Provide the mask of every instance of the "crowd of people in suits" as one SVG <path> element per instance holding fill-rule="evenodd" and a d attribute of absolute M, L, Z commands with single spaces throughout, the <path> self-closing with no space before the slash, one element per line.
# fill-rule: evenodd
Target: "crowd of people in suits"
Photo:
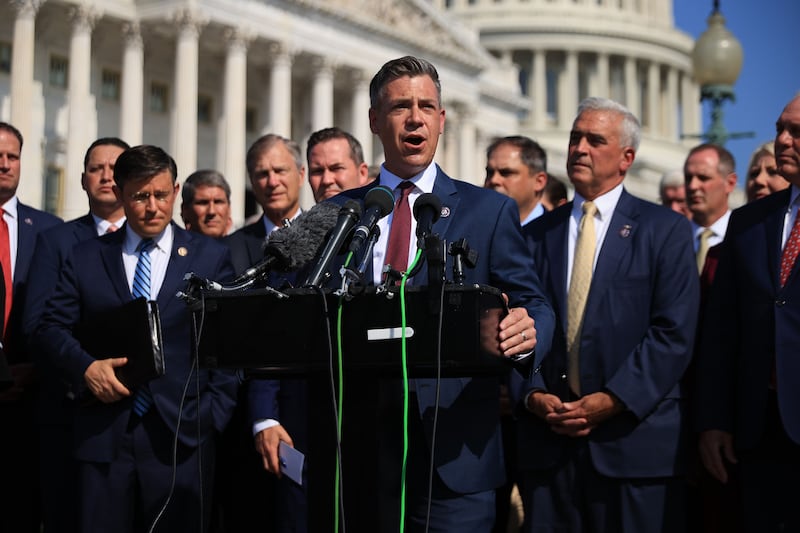
<path fill-rule="evenodd" d="M 0 442 L 4 466 L 0 530 L 17 532 L 264 531 L 331 531 L 338 522 L 354 531 L 457 532 L 800 532 L 800 490 L 793 481 L 800 475 L 799 301 L 796 258 L 800 251 L 800 95 L 789 102 L 777 118 L 775 139 L 754 151 L 746 180 L 748 204 L 732 212 L 727 199 L 738 183 L 733 158 L 724 147 L 705 143 L 691 149 L 680 171 L 665 174 L 660 185 L 661 206 L 634 197 L 623 185 L 642 138 L 638 119 L 614 100 L 592 97 L 581 102 L 569 135 L 566 170 L 574 195 L 568 202 L 566 185 L 547 172 L 547 154 L 534 140 L 518 135 L 495 139 L 486 151 L 486 180 L 482 189 L 450 177 L 433 160 L 446 122 L 438 73 L 430 62 L 409 55 L 383 64 L 370 83 L 370 128 L 382 143 L 385 161 L 376 171 L 367 166 L 358 139 L 335 126 L 313 133 L 304 158 L 298 143 L 271 133 L 258 138 L 244 156 L 252 192 L 263 214 L 234 232 L 230 211 L 230 187 L 217 170 L 198 170 L 179 185 L 175 161 L 161 147 L 131 146 L 114 137 L 99 138 L 87 150 L 80 182 L 88 197 L 89 214 L 68 222 L 22 204 L 15 195 L 21 172 L 22 132 L 0 121 L 0 299 L 3 303 L 0 414 L 7 431 Z M 269 235 L 302 216 L 299 193 L 307 178 L 317 202 L 360 206 L 376 186 L 388 187 L 395 199 L 392 213 L 376 222 L 376 245 L 362 252 L 366 284 L 382 284 L 387 268 L 403 272 L 415 259 L 417 222 L 410 209 L 423 194 L 434 193 L 443 207 L 431 228 L 446 242 L 464 239 L 479 252 L 464 281 L 500 288 L 508 308 L 490 342 L 509 367 L 503 375 L 408 379 L 406 391 L 395 378 L 370 378 L 340 435 L 331 420 L 330 387 L 325 378 L 257 376 L 196 365 L 191 315 L 178 295 L 188 271 L 208 280 L 228 282 L 262 260 Z M 117 372 L 128 363 L 124 344 L 97 359 L 86 352 L 76 331 L 85 322 L 140 298 L 158 303 L 166 372 L 130 389 Z M 364 440 L 340 456 L 344 468 L 374 471 L 370 487 L 342 480 L 342 509 L 332 506 L 334 441 Z M 282 444 L 309 454 L 300 484 L 282 474 Z M 300 283 L 292 273 L 271 273 L 263 282 L 276 287 Z M 408 282 L 425 287 L 429 275 L 423 268 Z M 405 408 L 411 415 L 404 435 L 398 429 Z M 179 193 L 182 228 L 172 220 Z M 368 497 L 369 508 L 351 507 Z"/>

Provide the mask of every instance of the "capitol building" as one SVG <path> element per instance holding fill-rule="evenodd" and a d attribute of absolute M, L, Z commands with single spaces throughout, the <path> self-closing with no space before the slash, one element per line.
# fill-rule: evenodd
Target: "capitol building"
<path fill-rule="evenodd" d="M 369 80 L 385 61 L 408 54 L 428 58 L 439 70 L 447 123 L 436 160 L 451 176 L 482 185 L 486 147 L 496 135 L 525 134 L 537 140 L 548 152 L 550 173 L 564 179 L 568 134 L 579 100 L 590 95 L 609 97 L 625 104 L 642 120 L 643 141 L 625 185 L 632 193 L 654 200 L 661 173 L 681 166 L 692 141 L 682 140 L 682 134 L 701 131 L 699 89 L 691 75 L 692 37 L 674 28 L 672 0 L 4 0 L 0 7 L 0 120 L 14 124 L 24 135 L 20 200 L 70 219 L 86 213 L 88 203 L 79 183 L 85 149 L 98 136 L 118 136 L 132 145 L 145 143 L 162 146 L 176 159 L 180 181 L 198 168 L 218 168 L 233 186 L 232 212 L 236 226 L 256 210 L 249 197 L 244 157 L 249 144 L 264 133 L 277 133 L 303 144 L 314 130 L 336 125 L 351 132 L 362 142 L 368 163 L 382 163 L 381 145 L 368 129 Z M 302 195 L 305 207 L 313 202 L 308 186 Z"/>

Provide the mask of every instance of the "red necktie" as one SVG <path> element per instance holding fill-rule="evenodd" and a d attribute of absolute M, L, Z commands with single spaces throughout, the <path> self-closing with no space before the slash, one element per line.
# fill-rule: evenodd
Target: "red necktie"
<path fill-rule="evenodd" d="M 7 223 L 4 218 L 4 210 L 0 207 L 0 263 L 2 266 L 5 289 L 5 304 L 3 320 L 4 331 L 7 331 L 6 327 L 8 322 L 12 300 L 13 287 L 11 259 L 9 236 L 9 229 Z"/>
<path fill-rule="evenodd" d="M 800 210 L 797 214 L 788 239 L 784 248 L 781 261 L 780 278 L 780 286 L 784 286 L 793 268 L 797 257 L 800 252 Z"/>
<path fill-rule="evenodd" d="M 409 249 L 411 225 L 411 211 L 408 200 L 409 195 L 415 185 L 408 181 L 404 181 L 397 187 L 400 191 L 400 195 L 395 205 L 393 218 L 388 241 L 386 257 L 384 263 L 391 265 L 393 269 L 401 272 L 405 271 L 407 266 Z"/>

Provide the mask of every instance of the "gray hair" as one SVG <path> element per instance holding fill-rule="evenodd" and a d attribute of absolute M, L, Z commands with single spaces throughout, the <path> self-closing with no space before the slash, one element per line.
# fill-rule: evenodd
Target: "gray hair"
<path fill-rule="evenodd" d="M 182 191 L 182 200 L 184 204 L 191 204 L 194 200 L 197 188 L 202 187 L 217 187 L 223 190 L 229 202 L 230 202 L 231 189 L 228 183 L 222 174 L 216 170 L 204 169 L 192 173 L 185 181 Z"/>
<path fill-rule="evenodd" d="M 638 150 L 639 145 L 641 138 L 641 127 L 637 118 L 623 105 L 613 100 L 599 97 L 589 97 L 581 101 L 578 107 L 577 117 L 587 111 L 605 111 L 615 113 L 622 117 L 622 129 L 620 137 L 620 145 L 632 147 L 634 151 Z"/>
<path fill-rule="evenodd" d="M 662 175 L 659 186 L 659 190 L 662 194 L 666 188 L 673 187 L 684 187 L 685 185 L 684 173 L 682 168 L 678 168 L 666 172 Z"/>

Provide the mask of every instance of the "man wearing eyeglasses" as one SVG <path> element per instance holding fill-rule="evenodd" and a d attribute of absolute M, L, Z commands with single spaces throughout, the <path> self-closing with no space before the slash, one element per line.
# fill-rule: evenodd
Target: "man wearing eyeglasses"
<path fill-rule="evenodd" d="M 116 161 L 114 189 L 123 206 L 127 221 L 121 230 L 82 243 L 73 248 L 53 297 L 49 300 L 37 331 L 45 352 L 76 391 L 89 392 L 96 401 L 77 410 L 75 417 L 75 456 L 78 461 L 80 532 L 130 532 L 148 529 L 157 522 L 159 531 L 207 531 L 209 523 L 215 436 L 224 430 L 235 405 L 237 382 L 235 376 L 219 371 L 199 370 L 193 366 L 191 324 L 185 303 L 175 295 L 184 286 L 183 275 L 190 271 L 205 279 L 224 280 L 233 275 L 229 250 L 212 239 L 180 228 L 171 222 L 174 204 L 179 188 L 175 161 L 159 147 L 139 145 L 122 153 Z M 139 296 L 157 301 L 159 307 L 166 374 L 130 391 L 116 378 L 115 369 L 126 364 L 126 346 L 121 345 L 104 359 L 95 359 L 84 351 L 72 332 L 76 325 L 96 315 L 108 313 Z"/>

